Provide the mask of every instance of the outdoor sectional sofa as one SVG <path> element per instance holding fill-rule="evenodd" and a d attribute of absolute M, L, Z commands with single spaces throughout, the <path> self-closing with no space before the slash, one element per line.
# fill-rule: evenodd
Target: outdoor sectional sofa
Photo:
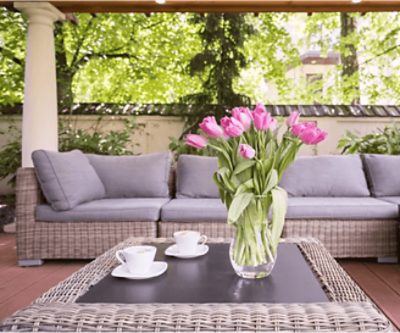
<path fill-rule="evenodd" d="M 198 230 L 210 237 L 231 237 L 234 231 L 226 223 L 227 212 L 219 197 L 218 190 L 211 177 L 217 168 L 217 160 L 212 157 L 180 155 L 175 169 L 171 167 L 172 163 L 171 153 L 161 153 L 139 156 L 109 156 L 85 155 L 79 151 L 64 153 L 41 151 L 34 152 L 33 157 L 35 168 L 22 168 L 18 170 L 16 191 L 17 249 L 19 264 L 23 266 L 40 264 L 43 259 L 72 258 L 83 259 L 94 258 L 116 244 L 129 237 L 171 237 L 174 231 L 186 229 Z M 321 240 L 333 256 L 341 258 L 348 257 L 364 257 L 393 258 L 398 256 L 398 240 L 400 192 L 400 157 L 379 155 L 329 156 L 299 157 L 286 172 L 280 184 L 289 194 L 287 219 L 284 230 L 284 237 L 312 236 Z"/>

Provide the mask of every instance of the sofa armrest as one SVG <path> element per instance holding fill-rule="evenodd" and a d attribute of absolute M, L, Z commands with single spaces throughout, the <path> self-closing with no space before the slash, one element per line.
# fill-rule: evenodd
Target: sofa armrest
<path fill-rule="evenodd" d="M 38 183 L 34 169 L 35 168 L 19 168 L 17 172 L 16 181 L 16 219 L 17 225 L 22 224 L 31 223 L 35 223 L 35 209 L 37 205 L 43 202 L 43 199 L 39 183 Z"/>

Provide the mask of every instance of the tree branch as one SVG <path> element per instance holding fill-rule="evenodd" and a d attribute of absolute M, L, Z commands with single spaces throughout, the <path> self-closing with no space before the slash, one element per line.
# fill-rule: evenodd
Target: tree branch
<path fill-rule="evenodd" d="M 363 62 L 362 64 L 366 64 L 372 61 L 377 58 L 382 56 L 395 50 L 395 49 L 400 47 L 400 44 L 398 44 L 396 45 L 391 47 L 385 50 L 371 58 Z"/>
<path fill-rule="evenodd" d="M 16 64 L 23 66 L 24 64 L 23 60 L 20 59 L 15 56 L 11 51 L 4 48 L 0 46 L 0 51 L 2 54 L 2 55 L 6 57 L 12 61 Z"/>
<path fill-rule="evenodd" d="M 161 24 L 162 24 L 162 22 L 164 21 L 160 20 L 146 26 L 141 27 L 142 30 L 145 30 L 143 29 L 147 30 L 157 26 Z"/>
<path fill-rule="evenodd" d="M 126 58 L 130 59 L 131 58 L 139 59 L 137 57 L 128 53 L 113 54 L 105 53 L 87 53 L 89 54 L 84 54 L 78 62 L 77 64 L 78 68 L 89 61 L 94 58 L 101 58 L 105 60 L 108 59 L 114 59 L 119 58 L 121 59 Z"/>
<path fill-rule="evenodd" d="M 88 34 L 89 29 L 90 29 L 93 24 L 93 22 L 96 17 L 95 15 L 91 15 L 91 17 L 88 23 L 85 28 L 84 32 L 82 34 L 80 39 L 78 40 L 77 47 L 74 53 L 71 63 L 71 67 L 74 67 L 76 63 L 77 66 L 81 60 L 81 59 L 78 60 L 79 53 Z"/>

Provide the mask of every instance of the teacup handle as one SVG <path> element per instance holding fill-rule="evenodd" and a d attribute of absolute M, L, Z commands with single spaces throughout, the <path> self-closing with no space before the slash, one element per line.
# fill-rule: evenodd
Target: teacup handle
<path fill-rule="evenodd" d="M 123 255 L 121 254 L 123 254 L 123 250 L 120 250 L 116 251 L 116 257 L 118 261 L 122 264 L 126 264 L 126 260 L 125 262 Z"/>
<path fill-rule="evenodd" d="M 207 238 L 208 239 L 206 235 L 201 235 L 200 239 L 199 240 L 201 241 L 199 245 L 203 245 L 207 242 Z"/>

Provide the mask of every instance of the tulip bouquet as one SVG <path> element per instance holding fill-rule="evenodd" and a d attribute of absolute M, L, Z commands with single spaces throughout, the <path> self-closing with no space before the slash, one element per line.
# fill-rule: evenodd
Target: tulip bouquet
<path fill-rule="evenodd" d="M 213 150 L 218 158 L 218 170 L 213 177 L 219 189 L 221 198 L 228 210 L 228 223 L 234 226 L 236 230 L 235 237 L 230 250 L 231 261 L 235 270 L 240 276 L 254 278 L 263 277 L 269 274 L 275 262 L 278 244 L 282 233 L 287 207 L 287 196 L 286 191 L 278 186 L 283 173 L 294 160 L 302 144 L 317 144 L 326 138 L 327 133 L 318 128 L 314 122 L 299 122 L 299 112 L 292 112 L 286 121 L 286 129 L 282 136 L 278 136 L 279 128 L 277 119 L 273 118 L 262 104 L 258 104 L 253 111 L 244 107 L 238 107 L 231 110 L 231 116 L 226 116 L 221 119 L 219 125 L 213 116 L 205 117 L 199 126 L 203 135 L 192 134 L 186 135 L 186 144 L 201 149 L 207 146 Z"/>

